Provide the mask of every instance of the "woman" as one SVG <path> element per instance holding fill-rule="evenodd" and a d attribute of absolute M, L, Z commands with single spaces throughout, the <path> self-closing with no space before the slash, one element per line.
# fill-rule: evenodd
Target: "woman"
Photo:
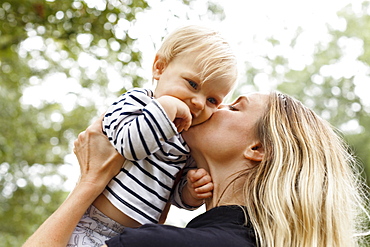
<path fill-rule="evenodd" d="M 187 228 L 182 229 L 163 225 L 146 225 L 137 229 L 127 229 L 119 236 L 107 241 L 108 246 L 287 246 L 355 246 L 361 239 L 364 223 L 369 217 L 366 206 L 369 201 L 365 194 L 364 187 L 354 169 L 356 164 L 339 137 L 327 123 L 297 101 L 285 95 L 275 93 L 267 94 L 254 93 L 247 96 L 241 96 L 232 105 L 222 105 L 209 120 L 186 131 L 183 135 L 191 149 L 191 153 L 199 168 L 204 168 L 211 174 L 214 185 L 213 197 L 206 200 L 207 212 L 190 222 Z M 65 246 L 71 232 L 77 222 L 93 199 L 103 190 L 104 186 L 119 169 L 122 160 L 108 145 L 100 132 L 100 122 L 95 122 L 75 143 L 76 153 L 81 166 L 81 179 L 72 193 L 66 201 L 40 228 L 27 242 L 24 246 Z"/>

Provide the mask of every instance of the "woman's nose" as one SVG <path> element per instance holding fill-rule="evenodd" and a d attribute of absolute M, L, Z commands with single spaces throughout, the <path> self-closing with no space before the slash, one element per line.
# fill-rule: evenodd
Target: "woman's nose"
<path fill-rule="evenodd" d="M 220 104 L 218 107 L 218 109 L 229 109 L 229 105 L 224 104 Z"/>

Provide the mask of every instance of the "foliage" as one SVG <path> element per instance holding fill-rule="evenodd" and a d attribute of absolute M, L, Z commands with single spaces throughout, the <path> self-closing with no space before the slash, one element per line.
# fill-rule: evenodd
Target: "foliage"
<path fill-rule="evenodd" d="M 64 164 L 64 157 L 71 152 L 70 143 L 88 124 L 91 118 L 97 114 L 94 98 L 88 98 L 84 89 L 94 88 L 104 96 L 107 82 L 107 68 L 114 66 L 121 68 L 131 63 L 135 66 L 140 66 L 141 53 L 128 48 L 135 42 L 119 24 L 121 19 L 131 23 L 135 18 L 135 14 L 148 6 L 145 1 L 135 1 L 124 5 L 114 0 L 102 6 L 90 6 L 86 1 L 68 1 L 11 1 L 3 2 L 0 9 L 0 98 L 2 131 L 0 135 L 0 200 L 2 209 L 0 215 L 2 240 L 5 246 L 19 246 L 62 201 L 66 195 L 61 189 L 64 179 L 57 171 L 59 164 Z M 57 99 L 49 98 L 39 92 L 43 85 L 43 81 L 50 79 L 55 72 L 73 87 L 66 94 L 66 98 L 76 101 L 74 105 L 68 109 Z M 27 88 L 35 88 L 31 92 L 41 98 L 37 104 L 24 104 Z M 98 65 L 93 72 L 79 60 L 82 53 Z M 130 77 L 131 85 L 140 85 L 142 77 Z M 118 73 L 122 77 L 129 77 L 129 71 L 122 69 Z M 53 85 L 51 89 L 58 90 L 58 87 Z"/>
<path fill-rule="evenodd" d="M 369 15 L 370 5 L 368 1 L 364 1 L 360 10 L 356 10 L 351 4 L 339 12 L 338 16 L 340 25 L 328 25 L 328 35 L 320 42 L 315 44 L 312 55 L 312 59 L 308 60 L 303 66 L 297 66 L 291 56 L 299 54 L 299 50 L 304 44 L 308 36 L 302 29 L 298 28 L 288 47 L 283 47 L 289 52 L 279 53 L 284 45 L 277 37 L 271 37 L 268 42 L 272 52 L 264 54 L 260 59 L 266 64 L 262 68 L 254 66 L 251 60 L 247 62 L 247 76 L 246 83 L 252 85 L 256 89 L 260 88 L 258 76 L 262 74 L 270 81 L 275 81 L 275 89 L 294 96 L 327 120 L 341 132 L 349 144 L 354 154 L 358 158 L 360 165 L 365 171 L 364 175 L 370 185 L 370 156 L 368 151 L 370 147 L 370 140 L 368 134 L 370 130 L 370 103 L 367 99 L 363 88 L 369 88 L 370 80 L 370 34 L 364 31 L 370 24 L 370 19 Z"/>
<path fill-rule="evenodd" d="M 114 97 L 130 88 L 142 85 L 144 81 L 141 70 L 142 53 L 138 48 L 135 34 L 133 30 L 138 14 L 151 8 L 146 0 L 65 0 L 61 1 L 49 0 L 5 0 L 0 3 L 0 124 L 2 128 L 0 138 L 0 231 L 2 246 L 20 246 L 25 240 L 61 203 L 67 197 L 62 187 L 66 178 L 62 171 L 70 162 L 67 157 L 71 152 L 72 142 L 97 114 L 99 107 L 107 107 L 109 97 Z M 222 9 L 218 4 L 208 3 L 208 10 L 206 14 L 213 18 L 224 19 Z M 182 7 L 187 6 L 187 12 L 191 10 L 192 0 L 176 2 Z"/>
<path fill-rule="evenodd" d="M 106 107 L 110 97 L 123 93 L 126 89 L 141 85 L 145 82 L 141 70 L 142 54 L 133 31 L 138 16 L 151 7 L 146 0 L 66 0 L 62 1 L 48 0 L 5 0 L 0 3 L 0 124 L 0 192 L 0 233 L 3 246 L 20 246 L 31 233 L 60 205 L 66 195 L 61 186 L 66 179 L 61 170 L 71 162 L 67 158 L 71 151 L 71 146 L 78 133 L 86 128 L 92 118 L 96 117 L 100 107 Z M 288 54 L 294 53 L 305 36 L 304 30 L 298 29 L 289 46 L 291 53 L 273 55 L 266 53 L 261 59 L 266 66 L 254 66 L 252 61 L 247 61 L 243 87 L 258 89 L 261 74 L 276 84 L 276 88 L 298 98 L 340 129 L 363 164 L 370 179 L 370 140 L 367 135 L 370 124 L 370 106 L 359 95 L 361 89 L 358 82 L 365 79 L 369 84 L 370 46 L 370 33 L 364 31 L 370 24 L 369 3 L 364 1 L 361 10 L 355 11 L 350 5 L 338 14 L 345 25 L 337 27 L 328 26 L 328 35 L 324 41 L 315 45 L 312 61 L 297 69 Z M 177 4 L 183 7 L 177 12 L 172 8 L 168 15 L 194 16 L 190 9 L 200 1 L 178 0 Z M 207 1 L 207 19 L 221 20 L 225 17 L 221 6 Z M 277 37 L 272 37 L 266 41 L 274 51 L 280 49 L 283 44 Z M 344 67 L 348 61 L 356 65 L 357 70 L 345 73 Z M 163 0 L 164 4 L 174 4 L 173 0 Z"/>

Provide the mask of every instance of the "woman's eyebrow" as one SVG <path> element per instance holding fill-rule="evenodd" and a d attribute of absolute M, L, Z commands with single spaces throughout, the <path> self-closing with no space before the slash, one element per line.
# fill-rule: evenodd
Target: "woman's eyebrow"
<path fill-rule="evenodd" d="M 235 101 L 231 103 L 231 105 L 236 104 L 243 100 L 244 99 L 248 100 L 247 99 L 247 96 L 241 95 L 243 96 L 239 96 Z"/>

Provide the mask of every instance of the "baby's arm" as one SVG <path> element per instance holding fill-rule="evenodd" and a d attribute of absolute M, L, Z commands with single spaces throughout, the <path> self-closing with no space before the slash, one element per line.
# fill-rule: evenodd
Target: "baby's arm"
<path fill-rule="evenodd" d="M 174 97 L 165 95 L 158 98 L 157 99 L 157 100 L 161 105 L 165 111 L 169 119 L 174 122 L 175 126 L 176 126 L 179 133 L 184 130 L 188 130 L 191 125 L 192 118 L 190 110 L 188 106 L 182 101 Z"/>
<path fill-rule="evenodd" d="M 211 197 L 214 186 L 213 185 L 212 179 L 209 173 L 203 168 L 197 169 L 192 169 L 187 172 L 187 184 L 183 188 L 183 190 L 181 194 L 183 202 L 188 205 L 194 207 L 199 207 L 204 203 L 204 199 Z"/>
<path fill-rule="evenodd" d="M 139 160 L 143 159 L 149 155 L 158 151 L 165 142 L 177 134 L 176 123 L 179 131 L 180 130 L 189 128 L 191 121 L 191 114 L 186 104 L 180 100 L 176 98 L 168 96 L 162 96 L 159 101 L 155 100 L 150 91 L 143 89 L 133 89 L 123 95 L 110 107 L 105 115 L 103 123 L 103 130 L 106 134 L 113 145 L 127 160 Z"/>

